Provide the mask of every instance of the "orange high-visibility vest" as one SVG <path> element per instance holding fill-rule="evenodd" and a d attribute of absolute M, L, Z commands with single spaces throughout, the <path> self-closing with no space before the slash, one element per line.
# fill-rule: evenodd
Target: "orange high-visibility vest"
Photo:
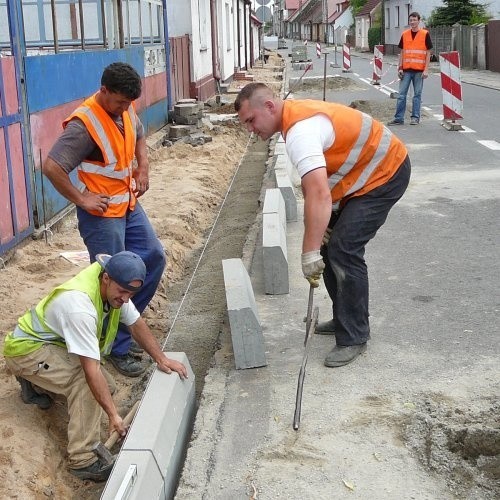
<path fill-rule="evenodd" d="M 331 103 L 309 100 L 284 101 L 282 121 L 282 132 L 286 142 L 286 133 L 297 122 L 321 113 L 331 119 L 335 134 L 334 144 L 324 152 L 329 185 L 331 190 L 332 202 L 334 209 L 344 204 L 349 198 L 362 195 L 384 184 L 393 176 L 407 156 L 407 150 L 403 143 L 382 124 L 366 114 L 346 106 L 335 103 Z"/>
<path fill-rule="evenodd" d="M 427 30 L 421 29 L 416 33 L 415 38 L 412 38 L 411 29 L 410 29 L 403 32 L 402 37 L 403 41 L 402 58 L 402 66 L 404 71 L 409 69 L 419 71 L 425 71 L 426 56 L 427 52 L 426 41 Z"/>
<path fill-rule="evenodd" d="M 97 103 L 94 94 L 72 113 L 63 123 L 64 128 L 73 117 L 79 118 L 83 123 L 101 151 L 104 161 L 100 162 L 86 159 L 78 166 L 78 178 L 90 192 L 106 194 L 111 198 L 107 211 L 103 214 L 93 211 L 88 212 L 105 217 L 121 217 L 126 214 L 128 208 L 134 210 L 136 199 L 133 190 L 132 163 L 135 154 L 137 117 L 132 105 L 122 115 L 124 130 L 123 135 L 109 114 Z"/>

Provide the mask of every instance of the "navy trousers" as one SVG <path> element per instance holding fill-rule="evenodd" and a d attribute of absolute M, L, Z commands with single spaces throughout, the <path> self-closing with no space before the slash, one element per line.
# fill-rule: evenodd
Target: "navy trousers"
<path fill-rule="evenodd" d="M 160 281 L 166 264 L 166 258 L 164 249 L 148 219 L 141 205 L 137 202 L 134 211 L 128 211 L 125 216 L 118 218 L 101 217 L 92 215 L 77 206 L 77 212 L 79 231 L 89 252 L 91 263 L 95 262 L 95 258 L 98 253 L 114 254 L 124 250 L 132 251 L 140 256 L 145 263 L 147 272 L 145 281 L 138 293 L 133 297 L 132 301 L 141 314 L 153 297 Z M 124 355 L 129 351 L 131 336 L 126 326 L 121 323 L 111 351 L 112 355 Z"/>
<path fill-rule="evenodd" d="M 332 213 L 329 227 L 333 228 L 327 248 L 323 245 L 321 252 L 325 263 L 324 280 L 326 288 L 333 303 L 332 310 L 337 345 L 342 346 L 358 345 L 367 342 L 370 336 L 369 317 L 369 287 L 367 266 L 364 257 L 366 244 L 374 237 L 377 231 L 384 223 L 391 208 L 403 195 L 410 181 L 411 166 L 408 155 L 397 171 L 387 183 L 361 196 L 350 198 L 340 211 Z"/>

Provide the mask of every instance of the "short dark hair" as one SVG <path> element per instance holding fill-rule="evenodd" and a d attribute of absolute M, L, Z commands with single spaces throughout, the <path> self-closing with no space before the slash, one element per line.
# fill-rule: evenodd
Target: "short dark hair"
<path fill-rule="evenodd" d="M 255 92 L 260 89 L 270 89 L 267 85 L 261 82 L 254 82 L 246 85 L 238 94 L 234 103 L 234 108 L 236 112 L 240 112 L 239 111 L 244 100 L 250 100 Z"/>
<path fill-rule="evenodd" d="M 414 11 L 409 14 L 408 18 L 413 17 L 417 17 L 419 21 L 421 18 L 421 17 L 419 13 L 415 11 Z"/>
<path fill-rule="evenodd" d="M 107 88 L 110 92 L 119 93 L 131 100 L 135 100 L 141 95 L 142 87 L 141 77 L 131 65 L 121 62 L 116 62 L 107 66 L 104 70 L 101 79 L 101 85 Z"/>

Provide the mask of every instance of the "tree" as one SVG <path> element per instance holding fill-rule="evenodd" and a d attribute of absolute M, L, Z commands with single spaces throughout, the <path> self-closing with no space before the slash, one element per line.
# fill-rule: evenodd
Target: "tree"
<path fill-rule="evenodd" d="M 351 8 L 353 16 L 353 17 L 357 15 L 357 14 L 365 4 L 366 4 L 367 0 L 350 0 L 349 4 Z"/>
<path fill-rule="evenodd" d="M 429 26 L 451 26 L 458 23 L 458 24 L 467 25 L 479 23 L 484 23 L 488 21 L 490 17 L 487 13 L 485 5 L 472 2 L 471 0 L 443 0 L 444 6 L 438 7 L 433 10 L 426 24 Z"/>

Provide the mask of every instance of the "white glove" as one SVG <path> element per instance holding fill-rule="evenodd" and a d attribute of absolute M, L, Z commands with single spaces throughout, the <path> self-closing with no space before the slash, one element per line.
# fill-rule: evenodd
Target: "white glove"
<path fill-rule="evenodd" d="M 304 276 L 308 281 L 313 288 L 319 287 L 319 282 L 325 266 L 324 262 L 319 250 L 315 250 L 302 254 L 301 259 L 302 265 L 302 269 Z"/>

